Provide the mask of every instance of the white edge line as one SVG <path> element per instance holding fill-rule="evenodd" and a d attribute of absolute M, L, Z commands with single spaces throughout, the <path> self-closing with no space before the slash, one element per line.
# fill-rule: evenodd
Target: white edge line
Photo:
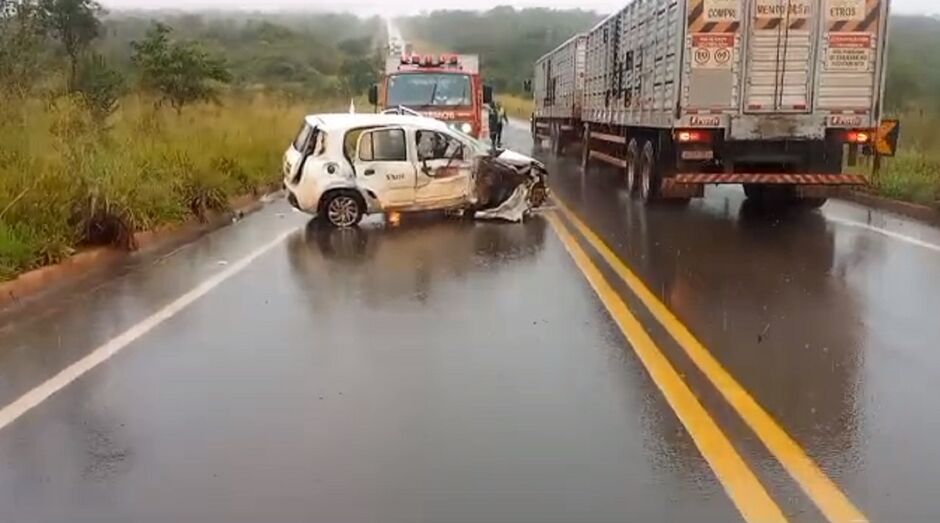
<path fill-rule="evenodd" d="M 940 245 L 935 244 L 916 238 L 891 231 L 868 224 L 840 218 L 831 217 L 827 217 L 828 221 L 842 225 L 867 230 L 873 232 L 901 241 L 937 252 L 940 252 Z"/>
<path fill-rule="evenodd" d="M 0 432 L 29 411 L 85 374 L 121 351 L 156 327 L 174 316 L 221 284 L 247 267 L 258 258 L 282 242 L 295 231 L 291 230 L 283 233 L 274 240 L 252 252 L 245 257 L 230 265 L 224 270 L 214 275 L 147 318 L 121 333 L 35 388 L 26 393 L 0 410 Z"/>

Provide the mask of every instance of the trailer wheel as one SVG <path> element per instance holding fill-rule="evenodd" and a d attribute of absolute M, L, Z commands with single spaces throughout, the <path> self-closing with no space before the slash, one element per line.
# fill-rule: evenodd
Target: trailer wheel
<path fill-rule="evenodd" d="M 643 200 L 648 203 L 654 202 L 658 198 L 659 180 L 656 168 L 656 160 L 653 143 L 647 140 L 644 144 L 640 164 L 640 193 Z"/>
<path fill-rule="evenodd" d="M 590 128 L 589 124 L 584 124 L 584 130 L 582 136 L 582 149 L 581 168 L 583 173 L 587 172 L 588 168 L 590 153 Z"/>
<path fill-rule="evenodd" d="M 535 151 L 541 150 L 542 146 L 542 138 L 538 132 L 538 123 L 537 119 L 533 118 L 530 125 L 530 130 L 532 139 L 533 149 Z"/>
<path fill-rule="evenodd" d="M 628 194 L 633 195 L 636 193 L 638 186 L 638 172 L 640 169 L 640 163 L 641 159 L 639 145 L 635 138 L 629 141 L 626 152 L 626 166 L 625 181 Z"/>
<path fill-rule="evenodd" d="M 744 184 L 743 187 L 745 195 L 748 199 L 757 200 L 761 198 L 762 194 L 762 190 L 763 186 L 755 184 Z"/>
<path fill-rule="evenodd" d="M 556 122 L 551 124 L 550 131 L 550 151 L 553 156 L 559 156 L 561 148 L 560 141 L 560 125 Z"/>
<path fill-rule="evenodd" d="M 799 200 L 799 205 L 807 209 L 819 209 L 828 202 L 828 198 L 816 197 L 818 198 L 803 198 Z"/>

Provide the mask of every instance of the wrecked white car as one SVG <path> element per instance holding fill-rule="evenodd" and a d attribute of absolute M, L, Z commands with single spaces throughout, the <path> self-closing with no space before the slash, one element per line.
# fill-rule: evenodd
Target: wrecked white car
<path fill-rule="evenodd" d="M 283 170 L 289 203 L 296 208 L 324 219 L 336 227 L 354 227 L 365 214 L 438 210 L 471 213 L 476 217 L 520 221 L 530 209 L 541 205 L 547 197 L 546 172 L 544 165 L 530 157 L 510 151 L 491 151 L 487 145 L 437 120 L 419 116 L 384 114 L 324 114 L 307 116 L 297 136 L 285 154 Z"/>

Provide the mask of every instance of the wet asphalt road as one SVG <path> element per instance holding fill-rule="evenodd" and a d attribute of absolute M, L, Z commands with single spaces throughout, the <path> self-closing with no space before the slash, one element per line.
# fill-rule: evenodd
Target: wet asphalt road
<path fill-rule="evenodd" d="M 0 406 L 39 396 L 42 400 L 0 429 L 0 522 L 409 522 L 740 521 L 743 517 L 712 467 L 571 256 L 549 219 L 560 219 L 724 433 L 790 521 L 826 521 L 826 513 L 779 458 L 681 348 L 670 328 L 660 324 L 561 210 L 550 210 L 519 226 L 412 218 L 391 229 L 375 218 L 353 231 L 324 231 L 279 203 L 162 257 L 148 257 L 22 311 L 0 317 Z M 644 208 L 624 195 L 616 173 L 596 168 L 583 177 L 571 159 L 552 160 L 554 191 L 643 281 L 854 505 L 872 521 L 934 521 L 940 518 L 936 471 L 940 469 L 940 411 L 934 407 L 940 369 L 935 340 L 939 339 L 940 231 L 836 201 L 818 211 L 781 215 L 750 208 L 738 189 L 718 189 L 686 208 Z M 125 332 L 133 332 L 165 307 L 227 271 L 229 275 L 46 399 L 40 385 Z M 529 149 L 526 133 L 512 127 L 509 145 Z"/>

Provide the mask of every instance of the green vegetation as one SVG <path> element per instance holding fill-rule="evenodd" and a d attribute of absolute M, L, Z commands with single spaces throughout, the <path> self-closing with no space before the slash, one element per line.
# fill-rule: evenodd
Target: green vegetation
<path fill-rule="evenodd" d="M 83 246 L 108 244 L 134 248 L 134 232 L 174 223 L 226 208 L 231 197 L 258 192 L 280 180 L 280 155 L 305 113 L 344 109 L 352 96 L 359 95 L 374 79 L 381 25 L 379 21 L 332 15 L 287 17 L 159 16 L 157 21 L 130 15 L 106 15 L 90 0 L 0 0 L 0 281 L 26 270 L 60 260 Z"/>
<path fill-rule="evenodd" d="M 499 102 L 504 108 L 509 116 L 518 119 L 528 120 L 534 112 L 534 102 L 531 98 L 518 95 L 508 94 L 498 94 L 497 98 Z"/>
<path fill-rule="evenodd" d="M 590 11 L 535 8 L 517 10 L 511 7 L 501 6 L 484 12 L 464 11 L 435 11 L 425 15 L 401 19 L 401 29 L 406 39 L 453 52 L 480 54 L 487 81 L 500 93 L 523 94 L 523 82 L 530 78 L 537 58 L 574 35 L 591 27 L 601 19 L 601 15 Z M 416 46 L 415 50 L 419 52 L 436 51 L 426 49 Z"/>

